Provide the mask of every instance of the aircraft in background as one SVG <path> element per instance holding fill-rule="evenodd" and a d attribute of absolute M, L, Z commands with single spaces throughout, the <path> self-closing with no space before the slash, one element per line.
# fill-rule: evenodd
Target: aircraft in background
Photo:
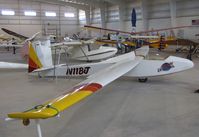
<path fill-rule="evenodd" d="M 171 30 L 183 28 L 190 27 L 192 26 L 183 26 L 175 27 L 160 29 L 154 29 L 146 31 L 132 32 L 122 31 L 120 30 L 110 29 L 98 27 L 86 25 L 84 27 L 89 30 L 94 30 L 102 32 L 102 31 L 107 32 L 114 32 L 119 37 L 123 37 L 122 40 L 123 38 L 125 42 L 125 39 L 129 38 L 132 43 L 132 44 L 128 46 L 135 46 L 140 42 L 142 43 L 138 45 L 140 46 L 145 45 L 155 48 L 158 48 L 159 50 L 163 49 L 167 47 L 167 41 L 169 42 L 171 40 L 175 40 L 175 38 L 174 37 L 170 37 L 166 38 L 162 36 L 156 35 L 157 36 L 152 35 L 148 35 L 148 34 L 153 32 L 157 32 L 157 33 L 161 31 Z M 108 41 L 100 40 L 99 40 L 100 42 L 105 41 L 103 42 L 109 42 L 108 40 L 112 41 L 109 37 L 107 40 Z M 144 36 L 142 35 L 145 34 Z M 126 36 L 124 37 L 122 36 Z M 117 42 L 116 40 L 115 42 Z"/>
<path fill-rule="evenodd" d="M 117 48 L 113 47 L 99 46 L 91 45 L 94 44 L 95 44 L 95 39 L 91 39 L 91 40 L 84 41 L 84 40 L 71 41 L 58 43 L 51 44 L 51 46 L 47 43 L 45 44 L 52 48 L 51 49 L 55 50 L 59 50 L 59 57 L 61 52 L 62 53 L 68 54 L 71 59 L 79 60 L 84 61 L 98 61 L 104 59 L 109 58 L 113 56 L 117 53 Z"/>
<path fill-rule="evenodd" d="M 149 46 L 153 48 L 156 48 L 160 50 L 167 48 L 168 46 L 169 45 L 174 46 L 172 45 L 186 47 L 188 48 L 188 53 L 187 58 L 191 60 L 193 55 L 196 54 L 199 48 L 199 42 L 197 41 L 186 39 L 178 38 L 173 35 L 171 36 L 165 37 L 167 36 L 159 35 L 158 31 L 159 32 L 169 30 L 191 27 L 192 26 L 184 26 L 174 27 L 162 29 L 153 29 L 148 31 L 130 32 L 123 31 L 111 29 L 109 29 L 97 27 L 85 25 L 84 27 L 91 30 L 95 30 L 109 32 L 121 33 L 130 35 L 130 37 L 135 37 L 136 41 L 135 40 L 131 41 L 127 41 L 128 42 L 128 44 L 123 44 L 123 45 L 132 46 L 138 46 L 136 45 L 143 46 Z M 153 38 L 155 39 L 150 38 L 146 39 L 148 38 L 145 36 L 136 36 L 139 35 L 150 33 L 153 33 L 151 32 L 156 32 L 159 37 L 160 38 Z M 98 40 L 99 42 L 103 42 L 108 44 L 113 43 L 119 43 L 116 41 L 105 40 L 101 39 L 103 40 Z M 176 52 L 180 51 L 184 48 L 179 48 L 175 50 L 177 51 Z M 125 43 L 126 41 L 124 41 L 122 42 Z"/>
<path fill-rule="evenodd" d="M 12 31 L 4 28 L 1 28 L 2 30 L 11 36 L 12 36 L 11 40 L 8 42 L 0 44 L 0 47 L 10 48 L 11 46 L 13 49 L 13 54 L 17 53 L 16 52 L 16 48 L 21 48 L 21 53 L 23 57 L 27 56 L 28 50 L 28 41 L 30 41 L 34 39 L 35 39 L 36 36 L 42 32 L 38 32 L 34 34 L 30 37 L 27 37 Z"/>
<path fill-rule="evenodd" d="M 54 54 L 58 54 L 56 52 L 58 51 L 59 51 L 58 55 L 59 54 L 64 53 L 69 54 L 72 59 L 80 60 L 85 61 L 92 61 L 101 60 L 110 57 L 114 56 L 117 52 L 117 49 L 113 47 L 97 46 L 91 46 L 91 44 L 94 44 L 93 40 L 89 40 L 85 41 L 81 40 L 72 40 L 71 38 L 71 41 L 67 41 L 58 43 L 55 43 L 55 40 L 52 44 L 48 44 L 44 42 L 48 46 L 52 46 L 52 50 L 53 49 L 57 51 L 55 52 L 51 52 Z M 12 31 L 4 28 L 2 28 L 2 30 L 11 35 L 17 37 L 26 41 L 28 41 L 32 39 L 38 35 L 38 33 L 37 33 L 30 38 L 27 37 Z M 28 46 L 27 42 L 24 47 L 22 46 L 24 45 L 3 45 L 1 46 L 7 47 L 23 47 L 22 51 L 23 56 L 28 56 Z M 54 35 L 52 35 L 53 39 L 54 40 Z M 50 38 L 51 40 L 51 37 Z"/>
<path fill-rule="evenodd" d="M 52 61 L 48 56 L 52 54 L 46 54 L 46 49 L 49 53 L 51 51 L 50 47 L 44 46 L 40 44 L 33 43 L 32 45 L 30 42 L 29 67 L 29 72 L 45 72 L 45 76 L 53 75 L 53 70 L 56 75 L 71 76 L 88 76 L 86 80 L 78 84 L 66 92 L 59 96 L 42 104 L 40 104 L 32 108 L 22 112 L 18 112 L 10 113 L 8 115 L 7 121 L 12 120 L 22 120 L 24 125 L 28 125 L 30 122 L 30 120 L 35 120 L 37 127 L 37 132 L 39 137 L 43 137 L 42 136 L 39 120 L 59 116 L 62 111 L 70 107 L 76 103 L 87 97 L 91 95 L 118 78 L 124 75 L 125 76 L 143 78 L 147 77 L 165 75 L 174 73 L 189 69 L 193 67 L 193 62 L 189 60 L 177 57 L 171 56 L 164 60 L 145 60 L 147 53 L 148 55 L 149 47 L 143 47 L 131 52 L 115 57 L 109 59 L 98 63 L 93 63 L 77 65 L 64 65 L 60 64 L 53 67 L 51 63 Z M 143 83 L 147 79 L 143 79 Z"/>

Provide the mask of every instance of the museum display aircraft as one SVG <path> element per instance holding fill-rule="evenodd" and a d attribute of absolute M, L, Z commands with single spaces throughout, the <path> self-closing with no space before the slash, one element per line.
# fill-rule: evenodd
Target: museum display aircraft
<path fill-rule="evenodd" d="M 8 48 L 13 48 L 13 54 L 17 53 L 16 52 L 16 48 L 21 48 L 21 52 L 23 57 L 26 56 L 27 56 L 28 48 L 28 41 L 31 41 L 32 40 L 42 32 L 38 32 L 34 34 L 30 37 L 27 37 L 12 31 L 4 28 L 1 28 L 3 31 L 10 35 L 9 41 L 8 41 L 1 43 L 0 42 L 0 47 L 4 47 L 10 49 Z"/>
<path fill-rule="evenodd" d="M 160 50 L 165 48 L 168 46 L 167 42 L 168 44 L 171 40 L 175 40 L 175 37 L 171 37 L 165 38 L 167 37 L 159 35 L 153 36 L 146 36 L 150 33 L 155 32 L 157 33 L 161 31 L 165 31 L 170 30 L 179 29 L 191 27 L 192 26 L 185 26 L 173 27 L 161 29 L 154 29 L 146 31 L 132 32 L 117 30 L 113 29 L 109 29 L 100 27 L 85 25 L 84 28 L 90 30 L 103 32 L 104 31 L 105 33 L 110 32 L 114 32 L 119 37 L 125 37 L 122 39 L 130 38 L 135 40 L 131 41 L 131 45 L 130 43 L 129 46 L 137 46 L 138 42 L 138 41 L 142 41 L 142 43 L 141 45 L 149 46 L 154 48 L 158 48 Z M 113 41 L 113 42 L 117 42 L 116 39 L 112 39 L 108 38 L 108 40 L 99 39 L 98 41 L 101 42 L 107 43 L 107 44 Z"/>
<path fill-rule="evenodd" d="M 71 77 L 80 76 L 87 76 L 92 74 L 99 70 L 111 65 L 115 62 L 117 62 L 117 56 L 100 62 L 94 63 L 88 63 L 79 65 L 75 65 L 61 64 L 53 65 L 53 60 L 51 52 L 51 47 L 43 45 L 42 43 L 49 44 L 49 40 L 47 40 L 43 42 L 39 41 L 35 41 L 31 43 L 30 44 L 30 49 L 29 62 L 30 60 L 29 64 L 29 72 L 38 72 L 40 76 L 56 76 L 61 77 L 66 76 L 64 77 L 73 76 Z M 135 70 L 141 70 L 144 68 L 139 68 L 139 66 L 144 67 L 141 65 L 144 61 L 144 65 L 147 61 L 151 63 L 147 63 L 148 67 L 153 68 L 155 69 L 157 66 L 166 62 L 172 58 L 174 60 L 171 62 L 175 62 L 176 56 L 175 58 L 171 56 L 165 60 L 145 60 L 141 62 L 136 68 L 136 69 L 132 71 L 135 72 Z M 133 74 L 129 76 L 134 77 L 141 75 L 140 76 L 140 77 L 149 76 L 153 75 L 154 71 L 153 73 L 149 71 L 147 72 L 150 74 L 145 74 L 145 71 L 141 71 L 139 75 L 137 71 L 135 76 L 134 72 L 130 74 Z M 140 53 L 143 49 L 148 49 L 148 47 L 139 49 L 135 50 L 136 54 L 137 55 L 141 54 L 142 56 L 146 56 L 146 54 L 142 55 L 142 53 Z M 181 59 L 186 62 L 187 60 L 185 59 Z M 160 75 L 160 72 L 156 74 Z M 148 53 L 148 52 L 149 51 L 145 52 Z M 162 74 L 164 74 L 163 71 Z M 36 62 L 33 61 L 35 60 Z"/>
<path fill-rule="evenodd" d="M 192 61 L 178 57 L 170 56 L 164 60 L 148 60 L 146 59 L 149 49 L 148 47 L 143 47 L 131 52 L 114 57 L 103 61 L 99 63 L 90 63 L 78 65 L 60 65 L 54 66 L 54 71 L 52 65 L 52 61 L 49 57 L 51 51 L 50 47 L 42 45 L 41 43 L 36 42 L 34 43 L 29 43 L 30 48 L 29 49 L 30 52 L 29 57 L 29 72 L 45 72 L 45 75 L 54 75 L 53 72 L 57 75 L 72 76 L 87 76 L 87 79 L 68 90 L 61 95 L 51 100 L 45 102 L 25 111 L 9 113 L 8 116 L 7 121 L 11 120 L 22 120 L 24 125 L 28 125 L 30 122 L 30 120 L 35 120 L 37 127 L 37 132 L 39 137 L 42 137 L 41 128 L 38 120 L 50 118 L 57 116 L 59 116 L 62 111 L 70 107 L 76 103 L 98 91 L 113 81 L 122 76 L 144 78 L 153 76 L 157 76 L 170 74 L 178 72 L 192 68 L 194 64 Z"/>
<path fill-rule="evenodd" d="M 52 47 L 50 48 L 54 50 L 58 50 L 59 56 L 60 56 L 61 52 L 62 53 L 68 54 L 71 59 L 79 60 L 84 61 L 98 61 L 104 59 L 109 58 L 113 56 L 117 53 L 117 48 L 113 47 L 103 46 L 96 46 L 92 44 L 95 44 L 95 39 L 91 39 L 89 40 L 79 40 L 64 42 L 52 44 L 50 46 L 50 42 L 46 43 L 47 46 Z M 53 51 L 54 55 L 56 52 L 54 53 Z"/>
<path fill-rule="evenodd" d="M 105 59 L 113 56 L 117 53 L 117 49 L 113 47 L 98 46 L 92 45 L 91 47 L 91 44 L 94 44 L 95 39 L 87 40 L 72 40 L 72 39 L 69 41 L 65 41 L 57 43 L 55 42 L 46 45 L 48 46 L 52 46 L 55 52 L 52 52 L 52 54 L 58 54 L 60 55 L 62 53 L 68 54 L 72 59 L 86 61 L 93 61 Z M 1 29 L 10 35 L 17 37 L 26 41 L 29 41 L 39 34 L 37 33 L 30 38 L 27 37 L 12 31 L 4 28 Z M 2 44 L 2 46 L 6 47 L 23 47 L 22 52 L 23 54 L 23 56 L 28 56 L 28 51 L 27 44 L 28 46 L 27 42 L 24 47 L 22 46 L 24 45 L 6 44 Z M 49 39 L 51 39 L 50 37 Z"/>

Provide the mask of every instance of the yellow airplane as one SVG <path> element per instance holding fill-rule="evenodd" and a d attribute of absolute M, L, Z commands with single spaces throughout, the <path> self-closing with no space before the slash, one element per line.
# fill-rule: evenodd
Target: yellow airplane
<path fill-rule="evenodd" d="M 99 27 L 85 25 L 84 28 L 90 30 L 101 31 L 99 32 L 104 31 L 106 34 L 106 32 L 110 32 L 121 33 L 130 35 L 130 39 L 131 38 L 143 41 L 141 45 L 141 46 L 145 46 L 145 45 L 149 46 L 153 48 L 163 49 L 167 47 L 169 42 L 175 40 L 176 38 L 172 36 L 165 37 L 157 35 L 155 36 L 147 36 L 149 35 L 141 36 L 138 35 L 142 34 L 147 34 L 151 32 L 158 32 L 162 31 L 178 29 L 182 28 L 191 27 L 189 26 L 183 26 L 175 27 L 160 29 L 155 29 L 147 31 L 131 32 L 116 30 L 112 29 L 108 29 Z M 99 40 L 96 42 L 100 42 L 106 44 L 114 44 L 118 43 L 116 41 L 104 40 Z M 123 44 L 129 46 L 135 46 L 138 44 L 134 41 L 126 41 L 121 44 Z"/>

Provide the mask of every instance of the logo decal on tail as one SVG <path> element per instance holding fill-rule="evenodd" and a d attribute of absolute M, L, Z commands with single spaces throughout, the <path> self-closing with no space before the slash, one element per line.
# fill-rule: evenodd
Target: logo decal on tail
<path fill-rule="evenodd" d="M 166 63 L 162 64 L 160 68 L 158 68 L 157 72 L 158 70 L 158 72 L 165 71 L 169 71 L 170 69 L 175 67 L 173 64 L 173 62 L 169 62 L 171 63 Z"/>

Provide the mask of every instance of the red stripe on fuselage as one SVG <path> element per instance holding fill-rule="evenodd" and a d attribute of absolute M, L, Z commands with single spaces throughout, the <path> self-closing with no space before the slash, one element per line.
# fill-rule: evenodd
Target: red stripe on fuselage
<path fill-rule="evenodd" d="M 94 92 L 102 88 L 102 85 L 101 85 L 97 83 L 92 83 L 88 85 L 87 85 L 80 90 L 80 91 L 83 90 L 88 90 Z"/>

